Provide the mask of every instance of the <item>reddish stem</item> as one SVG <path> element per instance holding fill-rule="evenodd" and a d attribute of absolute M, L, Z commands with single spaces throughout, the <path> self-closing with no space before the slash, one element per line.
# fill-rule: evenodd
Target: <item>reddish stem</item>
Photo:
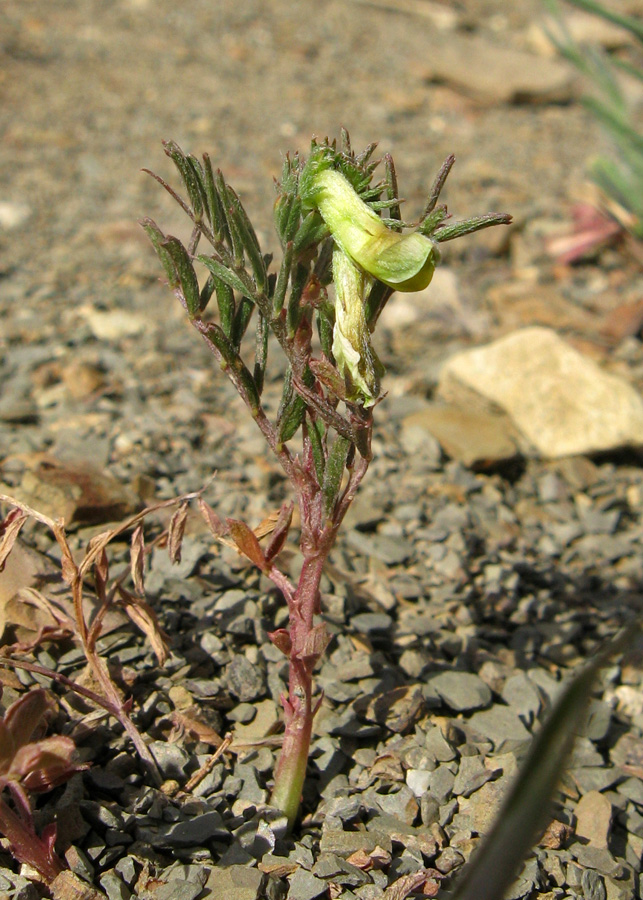
<path fill-rule="evenodd" d="M 46 841 L 40 838 L 33 829 L 27 825 L 0 797 L 0 832 L 9 840 L 13 854 L 19 862 L 28 864 L 37 869 L 49 885 L 63 870 L 63 864 Z"/>
<path fill-rule="evenodd" d="M 305 777 L 311 739 L 313 718 L 312 699 L 313 682 L 312 675 L 312 661 L 305 658 L 304 653 L 308 636 L 312 630 L 314 614 L 319 611 L 319 587 L 324 563 L 330 549 L 334 535 L 331 530 L 330 537 L 316 553 L 305 557 L 299 581 L 294 596 L 289 604 L 291 649 L 289 663 L 289 689 L 288 698 L 283 698 L 285 718 L 285 729 L 283 745 L 275 773 L 275 783 L 271 803 L 286 814 L 291 828 L 298 814 Z"/>

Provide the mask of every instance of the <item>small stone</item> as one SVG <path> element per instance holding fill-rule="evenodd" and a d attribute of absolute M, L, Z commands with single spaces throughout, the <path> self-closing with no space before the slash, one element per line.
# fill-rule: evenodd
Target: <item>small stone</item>
<path fill-rule="evenodd" d="M 435 861 L 435 868 L 444 875 L 448 874 L 460 866 L 464 863 L 464 856 L 456 849 L 450 846 L 445 848 Z"/>
<path fill-rule="evenodd" d="M 161 741 L 154 741 L 149 744 L 149 748 L 163 776 L 167 779 L 177 779 L 182 780 L 189 765 L 190 758 L 186 751 L 177 743 Z"/>
<path fill-rule="evenodd" d="M 33 212 L 28 204 L 20 202 L 0 201 L 0 228 L 8 231 L 19 227 L 26 222 Z"/>
<path fill-rule="evenodd" d="M 408 769 L 406 775 L 406 783 L 416 797 L 420 798 L 427 792 L 432 776 L 432 772 L 425 769 Z"/>
<path fill-rule="evenodd" d="M 258 666 L 253 665 L 244 655 L 237 654 L 226 668 L 224 682 L 234 696 L 244 703 L 258 699 L 265 693 L 265 681 L 263 673 Z"/>
<path fill-rule="evenodd" d="M 350 619 L 351 626 L 357 631 L 364 634 L 375 634 L 378 632 L 385 632 L 390 630 L 393 622 L 392 617 L 385 613 L 361 613 L 354 616 Z"/>
<path fill-rule="evenodd" d="M 498 812 L 506 790 L 506 784 L 504 778 L 500 780 L 486 783 L 477 791 L 467 798 L 462 796 L 459 801 L 459 811 L 471 819 L 473 830 L 483 835 L 489 832 Z"/>
<path fill-rule="evenodd" d="M 276 704 L 271 698 L 257 702 L 253 707 L 255 713 L 251 720 L 246 724 L 237 724 L 235 731 L 235 738 L 241 741 L 247 741 L 252 742 L 253 740 L 262 739 L 274 734 L 278 727 L 280 720 L 278 709 Z"/>
<path fill-rule="evenodd" d="M 139 840 L 146 841 L 159 848 L 184 848 L 196 846 L 201 846 L 206 842 L 215 838 L 227 838 L 229 833 L 220 814 L 213 810 L 188 820 L 156 828 L 141 827 L 137 828 L 137 836 Z"/>
<path fill-rule="evenodd" d="M 203 888 L 203 884 L 194 881 L 173 879 L 161 885 L 155 890 L 154 895 L 155 900 L 194 900 L 202 894 Z"/>
<path fill-rule="evenodd" d="M 448 762 L 454 759 L 457 755 L 454 749 L 445 738 L 440 728 L 436 726 L 427 731 L 425 741 L 425 745 L 438 762 Z"/>
<path fill-rule="evenodd" d="M 266 875 L 257 869 L 236 865 L 226 867 L 213 867 L 204 886 L 207 893 L 203 896 L 203 900 L 252 900 L 263 900 L 263 889 L 266 883 Z"/>
<path fill-rule="evenodd" d="M 508 707 L 495 706 L 489 709 L 474 713 L 468 721 L 473 729 L 492 741 L 497 751 L 512 749 L 531 739 L 531 735 L 514 711 Z"/>
<path fill-rule="evenodd" d="M 130 900 L 132 895 L 129 889 L 118 875 L 109 871 L 100 876 L 99 881 L 100 886 L 105 892 L 109 900 Z"/>
<path fill-rule="evenodd" d="M 420 716 L 425 706 L 425 702 L 421 688 L 415 685 L 410 685 L 397 688 L 381 694 L 361 698 L 354 703 L 354 707 L 357 713 L 368 720 L 383 724 L 392 731 L 396 733 L 404 733 L 410 729 Z"/>
<path fill-rule="evenodd" d="M 430 792 L 440 804 L 444 803 L 451 795 L 455 781 L 455 775 L 446 764 L 442 764 L 437 767 L 434 772 L 431 773 Z"/>
<path fill-rule="evenodd" d="M 595 789 L 582 796 L 575 808 L 575 814 L 577 822 L 575 831 L 578 836 L 587 840 L 590 845 L 599 848 L 607 848 L 610 834 L 613 810 L 611 804 L 607 798 Z"/>
<path fill-rule="evenodd" d="M 598 872 L 588 869 L 583 872 L 581 882 L 581 886 L 585 900 L 606 900 L 607 893 L 604 880 Z"/>
<path fill-rule="evenodd" d="M 416 818 L 419 811 L 419 806 L 413 793 L 407 785 L 403 784 L 398 790 L 387 794 L 377 794 L 377 803 L 382 812 L 408 825 L 412 825 Z"/>
<path fill-rule="evenodd" d="M 429 677 L 428 683 L 448 707 L 457 712 L 474 710 L 483 708 L 489 705 L 492 696 L 490 688 L 476 674 L 454 671 L 447 671 Z"/>
<path fill-rule="evenodd" d="M 369 876 L 355 865 L 335 854 L 321 854 L 313 868 L 312 873 L 318 877 L 331 881 L 335 884 L 356 887 L 370 882 Z"/>
<path fill-rule="evenodd" d="M 414 551 L 413 545 L 404 538 L 396 538 L 383 534 L 367 535 L 354 530 L 348 533 L 347 542 L 354 550 L 367 557 L 375 558 L 390 566 L 404 563 L 413 555 Z"/>
<path fill-rule="evenodd" d="M 322 880 L 303 868 L 298 868 L 289 879 L 290 888 L 288 894 L 289 900 L 312 900 L 326 894 L 328 887 L 326 881 Z"/>
<path fill-rule="evenodd" d="M 78 313 L 85 319 L 94 335 L 99 341 L 120 341 L 125 338 L 139 335 L 148 328 L 148 318 L 141 313 L 136 313 L 131 310 L 117 310 L 103 311 L 88 305 L 84 305 L 78 308 Z"/>
<path fill-rule="evenodd" d="M 379 847 L 388 852 L 392 852 L 392 845 L 390 836 L 383 831 L 372 830 L 355 832 L 330 830 L 323 831 L 320 846 L 320 853 L 331 853 L 347 857 L 360 850 L 368 854 Z"/>
<path fill-rule="evenodd" d="M 502 689 L 501 696 L 508 705 L 513 708 L 520 717 L 527 725 L 531 725 L 537 717 L 540 711 L 541 705 L 540 695 L 536 687 L 525 672 L 517 672 L 506 681 Z"/>
<path fill-rule="evenodd" d="M 497 773 L 484 765 L 484 760 L 479 756 L 461 757 L 458 773 L 453 786 L 453 793 L 457 796 L 467 797 L 479 790 L 482 786 L 495 777 Z"/>

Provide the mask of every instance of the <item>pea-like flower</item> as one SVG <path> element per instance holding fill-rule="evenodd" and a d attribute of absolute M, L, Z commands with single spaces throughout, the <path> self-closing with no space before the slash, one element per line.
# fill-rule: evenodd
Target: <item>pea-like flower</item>
<path fill-rule="evenodd" d="M 339 371 L 344 377 L 347 385 L 347 399 L 363 403 L 366 408 L 373 406 L 380 394 L 380 380 L 385 371 L 373 348 L 364 308 L 365 291 L 371 279 L 347 256 L 341 248 L 336 247 L 333 254 L 333 274 L 336 296 L 332 351 Z"/>
<path fill-rule="evenodd" d="M 439 255 L 433 240 L 420 233 L 403 234 L 393 230 L 361 199 L 344 175 L 333 169 L 329 160 L 319 156 L 310 159 L 301 176 L 299 184 L 300 196 L 305 207 L 317 209 L 332 235 L 335 245 L 333 256 L 333 278 L 336 294 L 332 350 L 339 371 L 345 379 L 348 399 L 368 407 L 374 405 L 380 395 L 380 380 L 385 370 L 373 349 L 364 305 L 375 279 L 398 291 L 415 291 L 424 289 L 431 280 Z"/>
<path fill-rule="evenodd" d="M 390 229 L 382 220 L 361 198 L 340 172 L 324 167 L 324 161 L 311 161 L 300 181 L 300 195 L 304 204 L 317 209 L 328 227 L 335 242 L 362 270 L 395 290 L 408 292 L 422 290 L 430 283 L 439 255 L 436 245 L 430 238 L 418 232 L 404 234 Z"/>

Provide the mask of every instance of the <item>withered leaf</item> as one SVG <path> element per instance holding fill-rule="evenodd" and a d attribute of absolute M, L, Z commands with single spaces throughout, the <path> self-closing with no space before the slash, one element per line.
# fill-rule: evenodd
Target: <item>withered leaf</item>
<path fill-rule="evenodd" d="M 274 532 L 278 521 L 281 510 L 274 510 L 257 525 L 253 530 L 257 538 L 260 540 Z"/>
<path fill-rule="evenodd" d="M 268 637 L 271 641 L 285 656 L 289 657 L 292 647 L 290 635 L 287 629 L 282 628 L 268 633 Z"/>
<path fill-rule="evenodd" d="M 139 594 L 144 594 L 144 577 L 145 555 L 145 548 L 143 527 L 140 523 L 135 529 L 132 535 L 131 541 L 130 560 L 132 581 L 136 590 Z"/>
<path fill-rule="evenodd" d="M 227 533 L 228 529 L 226 525 L 209 505 L 199 496 L 198 503 L 200 511 L 206 523 L 214 536 L 217 540 Z"/>
<path fill-rule="evenodd" d="M 363 870 L 368 871 L 372 869 L 380 869 L 390 864 L 391 860 L 391 853 L 378 845 L 372 851 L 368 852 L 362 849 L 356 851 L 345 860 Z"/>
<path fill-rule="evenodd" d="M 265 556 L 268 561 L 272 561 L 281 551 L 286 541 L 292 520 L 294 505 L 290 502 L 283 505 L 279 511 L 270 540 L 265 550 Z M 261 536 L 256 531 L 257 537 Z"/>
<path fill-rule="evenodd" d="M 196 708 L 190 708 L 189 710 L 183 711 L 176 710 L 172 712 L 171 717 L 173 722 L 182 730 L 186 731 L 195 736 L 198 740 L 211 745 L 217 748 L 223 743 L 223 738 L 219 735 L 217 731 L 201 719 Z"/>
<path fill-rule="evenodd" d="M 258 539 L 252 530 L 243 521 L 227 518 L 227 523 L 232 537 L 240 553 L 245 556 L 261 570 L 264 571 L 270 567 L 260 546 Z"/>
<path fill-rule="evenodd" d="M 169 527 L 168 550 L 171 562 L 177 564 L 181 562 L 181 548 L 187 520 L 188 508 L 188 504 L 185 500 L 179 506 L 172 516 Z"/>
<path fill-rule="evenodd" d="M 118 585 L 119 603 L 133 622 L 147 637 L 158 660 L 159 665 L 163 666 L 169 653 L 168 640 L 167 636 L 160 627 L 155 611 L 144 599 L 135 595 Z"/>
<path fill-rule="evenodd" d="M 36 689 L 25 694 L 8 707 L 5 713 L 4 722 L 12 738 L 16 749 L 29 742 L 36 736 L 36 732 L 44 733 L 45 728 L 44 717 L 46 712 L 54 709 L 54 703 L 44 690 Z"/>
<path fill-rule="evenodd" d="M 437 896 L 439 888 L 439 881 L 443 876 L 436 869 L 426 869 L 418 872 L 403 876 L 398 879 L 386 889 L 381 900 L 404 900 L 409 894 L 422 890 L 423 896 L 431 898 Z"/>
<path fill-rule="evenodd" d="M 24 745 L 17 751 L 10 767 L 10 773 L 28 790 L 34 792 L 46 792 L 65 782 L 76 772 L 88 766 L 73 763 L 75 748 L 74 742 L 68 737 L 56 735 Z"/>
<path fill-rule="evenodd" d="M 12 549 L 22 527 L 28 516 L 22 510 L 15 508 L 9 512 L 5 518 L 0 524 L 0 572 L 4 571 L 5 563 Z"/>

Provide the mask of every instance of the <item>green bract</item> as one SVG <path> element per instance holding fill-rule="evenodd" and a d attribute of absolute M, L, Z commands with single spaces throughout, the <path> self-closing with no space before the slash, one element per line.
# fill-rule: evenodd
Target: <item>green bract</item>
<path fill-rule="evenodd" d="M 395 290 L 408 292 L 422 290 L 430 283 L 439 256 L 433 240 L 417 232 L 405 235 L 389 229 L 379 216 L 362 200 L 344 176 L 338 171 L 318 166 L 300 181 L 300 191 L 303 202 L 308 206 L 317 208 L 329 229 L 336 243 L 362 270 Z"/>

